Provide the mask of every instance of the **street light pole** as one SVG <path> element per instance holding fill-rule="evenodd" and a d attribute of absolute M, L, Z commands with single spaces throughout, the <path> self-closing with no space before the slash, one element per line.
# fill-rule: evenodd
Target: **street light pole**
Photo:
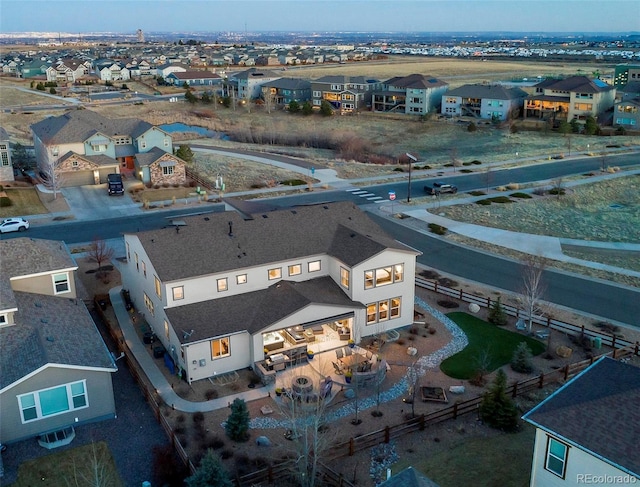
<path fill-rule="evenodd" d="M 411 153 L 407 153 L 405 154 L 409 160 L 409 174 L 408 185 L 407 202 L 408 204 L 411 200 L 411 178 L 412 164 L 413 162 L 417 162 L 417 158 L 410 154 Z"/>

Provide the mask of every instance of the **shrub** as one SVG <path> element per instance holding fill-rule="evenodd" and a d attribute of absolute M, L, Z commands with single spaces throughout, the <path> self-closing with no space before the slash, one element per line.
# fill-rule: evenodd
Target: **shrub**
<path fill-rule="evenodd" d="M 520 189 L 520 187 L 519 183 L 510 183 L 507 185 L 507 189 L 511 190 L 515 190 Z"/>
<path fill-rule="evenodd" d="M 12 202 L 10 198 L 6 196 L 1 196 L 0 199 L 0 207 L 8 207 L 12 206 Z"/>
<path fill-rule="evenodd" d="M 431 232 L 436 234 L 439 235 L 445 235 L 447 231 L 447 228 L 437 224 L 433 223 L 429 223 L 428 226 Z"/>
<path fill-rule="evenodd" d="M 491 205 L 491 200 L 489 199 L 482 199 L 484 200 L 480 200 L 476 201 L 476 204 L 486 206 Z"/>
<path fill-rule="evenodd" d="M 395 172 L 404 172 L 403 168 L 397 167 L 392 170 Z"/>
<path fill-rule="evenodd" d="M 475 190 L 474 191 L 470 191 L 469 194 L 473 196 L 482 196 L 487 194 L 483 191 Z"/>
<path fill-rule="evenodd" d="M 463 173 L 472 173 L 473 171 L 474 170 L 468 169 L 464 168 L 466 169 L 461 169 L 460 172 Z"/>
<path fill-rule="evenodd" d="M 467 126 L 467 131 L 469 132 L 473 132 L 477 131 L 477 127 L 475 123 L 474 122 L 470 122 Z"/>
<path fill-rule="evenodd" d="M 559 195 L 557 196 L 564 195 L 565 195 L 566 192 L 564 188 L 553 188 L 549 190 L 549 194 L 554 195 Z"/>
<path fill-rule="evenodd" d="M 492 203 L 510 203 L 513 201 L 507 196 L 498 196 L 496 197 L 489 198 Z"/>
<path fill-rule="evenodd" d="M 219 395 L 218 391 L 213 389 L 212 389 L 205 391 L 205 396 L 206 400 L 209 400 L 216 399 Z"/>
<path fill-rule="evenodd" d="M 447 309 L 454 309 L 459 307 L 459 303 L 447 300 L 440 300 L 436 303 L 440 306 Z"/>
<path fill-rule="evenodd" d="M 499 296 L 496 301 L 495 300 L 489 310 L 488 317 L 488 322 L 501 326 L 507 325 L 507 316 L 502 307 L 501 303 L 501 299 Z"/>
<path fill-rule="evenodd" d="M 193 415 L 193 422 L 196 423 L 200 423 L 204 421 L 204 414 L 201 412 L 195 412 Z"/>
<path fill-rule="evenodd" d="M 511 361 L 511 367 L 514 371 L 522 373 L 531 373 L 533 370 L 532 357 L 532 353 L 526 342 L 522 341 L 518 346 L 514 352 L 513 357 Z"/>
<path fill-rule="evenodd" d="M 513 193 L 509 196 L 511 197 L 523 199 L 531 199 L 532 197 L 530 194 L 521 192 L 515 192 L 517 193 Z"/>
<path fill-rule="evenodd" d="M 479 160 L 474 160 L 470 162 L 473 164 L 476 165 L 480 165 L 483 163 Z"/>

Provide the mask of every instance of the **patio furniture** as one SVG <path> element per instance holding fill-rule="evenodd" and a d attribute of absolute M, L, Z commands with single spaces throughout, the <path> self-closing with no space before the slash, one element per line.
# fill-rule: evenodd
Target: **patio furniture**
<path fill-rule="evenodd" d="M 332 364 L 336 373 L 340 375 L 343 374 L 342 368 L 341 367 L 338 363 L 334 362 L 332 362 Z"/>
<path fill-rule="evenodd" d="M 304 335 L 307 343 L 312 342 L 314 342 L 316 339 L 314 332 L 310 329 L 308 329 L 304 331 Z"/>
<path fill-rule="evenodd" d="M 367 360 L 365 356 L 360 354 L 353 354 L 345 357 L 341 361 L 342 365 L 347 368 L 353 369 L 366 362 Z"/>
<path fill-rule="evenodd" d="M 339 338 L 339 340 L 344 341 L 346 341 L 350 339 L 350 334 L 349 330 L 345 328 L 341 328 L 338 332 Z"/>
<path fill-rule="evenodd" d="M 337 349 L 336 350 L 336 355 L 338 359 L 342 359 L 344 356 L 343 349 L 341 348 Z"/>
<path fill-rule="evenodd" d="M 344 349 L 345 356 L 350 356 L 354 353 L 353 352 L 352 348 L 349 347 Z"/>

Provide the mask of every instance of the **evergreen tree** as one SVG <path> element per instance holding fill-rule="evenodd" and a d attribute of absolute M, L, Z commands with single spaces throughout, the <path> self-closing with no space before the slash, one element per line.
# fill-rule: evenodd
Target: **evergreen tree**
<path fill-rule="evenodd" d="M 225 427 L 226 432 L 230 439 L 237 441 L 248 441 L 248 432 L 250 419 L 248 409 L 244 400 L 236 398 L 231 405 L 231 413 L 227 420 Z"/>
<path fill-rule="evenodd" d="M 193 475 L 184 480 L 188 487 L 231 487 L 235 484 L 230 480 L 229 475 L 224 466 L 220 458 L 212 449 L 208 449 L 201 461 L 200 465 Z"/>
<path fill-rule="evenodd" d="M 597 122 L 593 116 L 588 116 L 585 120 L 585 124 L 584 131 L 586 135 L 593 135 L 597 134 L 598 130 L 598 126 Z"/>
<path fill-rule="evenodd" d="M 492 323 L 497 325 L 502 326 L 506 325 L 507 321 L 507 316 L 502 307 L 501 303 L 501 299 L 499 296 L 496 301 L 494 301 L 489 311 L 488 316 L 488 321 Z"/>
<path fill-rule="evenodd" d="M 311 115 L 313 112 L 313 107 L 311 103 L 312 102 L 306 101 L 302 106 L 302 111 L 303 115 Z"/>
<path fill-rule="evenodd" d="M 558 132 L 566 136 L 567 134 L 571 133 L 572 129 L 571 125 L 567 122 L 563 120 L 562 122 L 561 120 L 558 130 Z"/>
<path fill-rule="evenodd" d="M 579 122 L 575 118 L 571 120 L 569 124 L 573 133 L 580 133 L 582 127 L 581 126 Z"/>
<path fill-rule="evenodd" d="M 201 97 L 201 101 L 206 104 L 208 104 L 212 103 L 212 97 L 206 92 L 204 92 Z"/>
<path fill-rule="evenodd" d="M 194 154 L 188 145 L 180 145 L 180 146 L 175 153 L 175 155 L 186 162 L 190 163 L 193 162 Z"/>
<path fill-rule="evenodd" d="M 518 411 L 514 403 L 506 394 L 506 385 L 507 377 L 503 370 L 499 368 L 495 380 L 491 385 L 489 391 L 484 394 L 479 409 L 480 419 L 492 427 L 505 431 L 514 431 L 518 425 Z"/>
<path fill-rule="evenodd" d="M 333 115 L 333 110 L 331 105 L 328 101 L 324 100 L 322 100 L 320 108 L 320 111 L 321 115 L 325 116 L 329 116 Z"/>
<path fill-rule="evenodd" d="M 514 352 L 511 362 L 511 367 L 514 371 L 524 373 L 531 373 L 533 370 L 532 358 L 532 354 L 531 350 L 525 341 L 522 341 L 518 346 Z"/>
<path fill-rule="evenodd" d="M 224 96 L 222 99 L 222 103 L 225 108 L 229 108 L 231 105 L 231 98 L 228 96 Z"/>
<path fill-rule="evenodd" d="M 289 104 L 289 112 L 292 113 L 298 113 L 300 110 L 300 105 L 296 100 L 292 100 Z"/>
<path fill-rule="evenodd" d="M 189 90 L 187 90 L 185 94 L 185 100 L 190 103 L 193 104 L 197 101 L 197 97 Z"/>

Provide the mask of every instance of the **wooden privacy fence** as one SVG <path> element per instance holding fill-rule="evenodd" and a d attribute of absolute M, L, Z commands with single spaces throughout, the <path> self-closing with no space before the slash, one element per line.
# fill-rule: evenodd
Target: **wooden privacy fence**
<path fill-rule="evenodd" d="M 576 336 L 582 336 L 590 338 L 599 338 L 602 344 L 614 348 L 624 348 L 634 344 L 614 334 L 594 330 L 586 329 L 584 325 L 580 326 L 554 319 L 550 317 L 542 317 L 536 316 L 531 319 L 533 324 Z M 456 289 L 450 288 L 440 285 L 437 281 L 433 281 L 420 278 L 416 278 L 416 286 L 453 298 L 470 303 L 474 303 L 482 307 L 489 308 L 496 302 L 489 297 L 483 297 L 474 295 L 466 292 L 461 289 Z M 518 318 L 525 317 L 524 312 L 518 308 L 513 306 L 501 303 L 501 307 L 507 315 Z"/>
<path fill-rule="evenodd" d="M 209 190 L 215 190 L 215 185 L 211 183 L 211 181 L 194 170 L 187 167 L 185 169 L 185 173 L 186 177 L 197 183 L 200 186 L 205 188 Z"/>

